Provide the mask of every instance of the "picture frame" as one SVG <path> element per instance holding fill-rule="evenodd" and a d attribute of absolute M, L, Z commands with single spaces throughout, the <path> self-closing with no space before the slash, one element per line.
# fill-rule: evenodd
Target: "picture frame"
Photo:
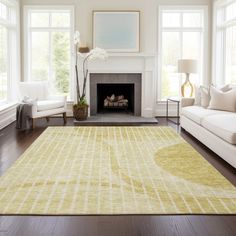
<path fill-rule="evenodd" d="M 109 52 L 140 52 L 140 11 L 93 11 L 93 48 L 97 47 L 102 48 Z"/>

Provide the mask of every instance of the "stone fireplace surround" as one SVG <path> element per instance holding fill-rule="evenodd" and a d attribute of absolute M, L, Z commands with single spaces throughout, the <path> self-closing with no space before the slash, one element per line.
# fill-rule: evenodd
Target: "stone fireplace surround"
<path fill-rule="evenodd" d="M 141 90 L 142 84 L 141 77 L 142 79 L 142 74 L 138 73 L 91 73 L 90 76 L 90 115 L 96 115 L 98 111 L 97 112 L 98 106 L 98 96 L 97 85 L 100 84 L 133 84 L 134 86 L 134 115 L 137 116 L 141 116 L 141 99 L 142 95 Z M 117 94 L 115 95 L 119 95 L 121 94 Z"/>

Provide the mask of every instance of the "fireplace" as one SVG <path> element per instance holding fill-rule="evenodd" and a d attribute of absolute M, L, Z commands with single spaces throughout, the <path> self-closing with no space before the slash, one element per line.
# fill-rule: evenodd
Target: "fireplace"
<path fill-rule="evenodd" d="M 118 112 L 125 111 L 133 114 L 136 116 L 141 116 L 141 80 L 142 74 L 130 73 L 125 74 L 117 73 L 105 73 L 107 74 L 99 73 L 91 73 L 90 76 L 90 115 L 95 115 L 98 113 L 107 111 Z M 108 104 L 110 106 L 105 106 Z"/>
<path fill-rule="evenodd" d="M 117 112 L 124 111 L 134 113 L 134 84 L 114 84 L 110 83 L 112 84 L 97 84 L 97 112 L 104 112 L 108 111 Z"/>

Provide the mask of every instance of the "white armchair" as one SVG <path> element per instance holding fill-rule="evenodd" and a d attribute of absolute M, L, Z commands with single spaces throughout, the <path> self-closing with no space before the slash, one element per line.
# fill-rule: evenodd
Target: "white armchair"
<path fill-rule="evenodd" d="M 34 129 L 35 123 L 35 119 L 40 118 L 46 118 L 48 122 L 49 121 L 49 117 L 54 115 L 63 114 L 64 124 L 67 122 L 66 117 L 66 103 L 67 99 L 66 96 L 51 96 L 48 89 L 49 85 L 47 82 L 20 82 L 19 85 L 20 98 L 21 100 L 26 96 L 30 98 L 33 102 L 32 111 L 31 119 L 32 117 L 32 126 Z"/>

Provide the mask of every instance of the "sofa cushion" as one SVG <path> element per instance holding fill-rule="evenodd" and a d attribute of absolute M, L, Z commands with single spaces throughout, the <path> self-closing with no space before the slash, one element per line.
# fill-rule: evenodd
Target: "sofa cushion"
<path fill-rule="evenodd" d="M 64 107 L 64 101 L 56 100 L 45 100 L 41 101 L 38 101 L 37 104 L 37 110 L 39 111 L 43 111 L 55 109 Z"/>
<path fill-rule="evenodd" d="M 217 114 L 222 114 L 226 113 L 227 114 L 228 112 L 207 109 L 200 106 L 190 106 L 188 107 L 184 107 L 182 110 L 182 115 L 183 115 L 188 118 L 200 125 L 201 125 L 203 119 L 206 117 Z"/>
<path fill-rule="evenodd" d="M 229 113 L 228 111 L 228 114 L 221 114 L 209 116 L 205 117 L 202 121 L 202 126 L 214 134 L 228 142 L 228 143 L 236 145 L 236 114 L 234 113 Z"/>

